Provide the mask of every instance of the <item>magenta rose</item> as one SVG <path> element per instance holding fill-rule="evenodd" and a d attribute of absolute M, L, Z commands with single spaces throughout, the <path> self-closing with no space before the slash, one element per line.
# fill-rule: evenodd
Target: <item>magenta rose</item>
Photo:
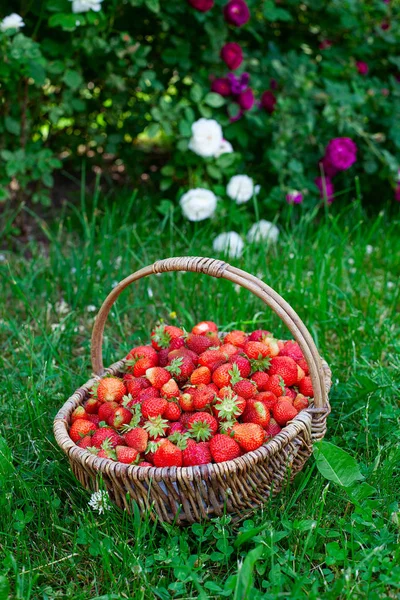
<path fill-rule="evenodd" d="M 298 204 L 302 203 L 303 199 L 303 194 L 297 190 L 293 190 L 286 195 L 286 201 L 290 204 Z"/>
<path fill-rule="evenodd" d="M 220 55 L 222 59 L 226 64 L 230 70 L 234 70 L 238 68 L 241 64 L 243 60 L 243 53 L 241 47 L 237 43 L 233 42 L 229 42 L 224 45 L 221 51 Z"/>
<path fill-rule="evenodd" d="M 324 156 L 321 160 L 319 164 L 323 171 L 324 175 L 330 178 L 334 177 L 338 172 L 338 169 L 332 165 L 330 161 L 327 156 Z"/>
<path fill-rule="evenodd" d="M 251 88 L 248 88 L 248 89 L 240 93 L 238 97 L 237 96 L 237 101 L 239 105 L 242 109 L 246 111 L 251 109 L 253 107 L 255 99 L 254 98 L 254 94 Z"/>
<path fill-rule="evenodd" d="M 400 184 L 398 184 L 395 190 L 395 200 L 399 202 L 400 202 Z"/>
<path fill-rule="evenodd" d="M 230 96 L 232 90 L 231 89 L 231 84 L 228 78 L 217 78 L 212 82 L 211 87 L 211 91 L 212 91 L 221 95 L 225 97 Z"/>
<path fill-rule="evenodd" d="M 230 0 L 225 6 L 223 10 L 225 20 L 230 24 L 235 26 L 240 27 L 247 23 L 250 18 L 250 12 L 248 6 L 244 0 Z"/>
<path fill-rule="evenodd" d="M 328 204 L 331 204 L 333 201 L 334 189 L 334 185 L 329 177 L 324 178 L 320 177 L 315 178 L 315 183 L 319 189 L 321 198 L 326 198 Z"/>
<path fill-rule="evenodd" d="M 243 92 L 247 89 L 250 78 L 248 73 L 245 72 L 240 75 L 240 77 L 236 77 L 233 73 L 228 73 L 227 76 L 230 82 L 231 86 L 232 94 L 237 95 L 241 94 Z"/>
<path fill-rule="evenodd" d="M 361 75 L 367 75 L 369 70 L 368 64 L 362 61 L 357 61 L 356 63 L 356 67 L 358 71 Z"/>
<path fill-rule="evenodd" d="M 340 171 L 346 170 L 352 166 L 356 162 L 357 148 L 356 144 L 349 138 L 344 137 L 342 138 L 335 138 L 330 141 L 326 149 L 325 156 L 326 161 L 334 168 Z"/>
<path fill-rule="evenodd" d="M 210 10 L 212 8 L 214 4 L 214 0 L 188 0 L 189 3 L 192 7 L 201 12 L 206 12 Z"/>
<path fill-rule="evenodd" d="M 274 111 L 277 100 L 275 96 L 272 91 L 268 90 L 262 94 L 261 99 L 261 105 L 268 113 L 272 114 Z"/>
<path fill-rule="evenodd" d="M 328 49 L 332 47 L 332 43 L 329 39 L 325 39 L 320 42 L 319 47 L 322 50 Z"/>

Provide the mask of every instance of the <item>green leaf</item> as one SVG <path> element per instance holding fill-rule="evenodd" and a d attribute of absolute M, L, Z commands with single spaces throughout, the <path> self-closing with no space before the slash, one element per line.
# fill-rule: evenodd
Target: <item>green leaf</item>
<path fill-rule="evenodd" d="M 4 437 L 0 436 L 0 484 L 6 480 L 14 471 L 14 467 L 12 461 L 12 455 L 11 450 L 8 445 Z"/>
<path fill-rule="evenodd" d="M 61 26 L 64 30 L 69 31 L 73 31 L 79 26 L 85 24 L 85 17 L 82 15 L 73 14 L 55 14 L 50 17 L 49 22 L 49 27 L 54 27 Z"/>
<path fill-rule="evenodd" d="M 146 5 L 152 12 L 157 13 L 160 11 L 160 5 L 159 0 L 145 0 L 145 3 Z"/>
<path fill-rule="evenodd" d="M 194 84 L 191 89 L 190 92 L 190 96 L 192 100 L 196 103 L 200 102 L 203 96 L 203 92 L 201 86 L 198 84 Z"/>
<path fill-rule="evenodd" d="M 7 116 L 4 118 L 4 122 L 6 130 L 10 133 L 17 136 L 20 134 L 20 124 L 17 120 L 12 118 L 12 117 Z"/>
<path fill-rule="evenodd" d="M 9 582 L 6 576 L 2 575 L 0 575 L 0 600 L 7 600 L 9 597 L 10 591 L 10 587 Z"/>
<path fill-rule="evenodd" d="M 274 0 L 265 0 L 263 7 L 263 13 L 266 19 L 271 22 L 280 21 L 278 20 L 285 21 L 291 21 L 292 19 L 291 14 L 287 10 L 280 8 L 276 6 Z"/>
<path fill-rule="evenodd" d="M 249 598 L 249 593 L 252 587 L 253 579 L 253 572 L 255 563 L 260 559 L 264 551 L 264 546 L 260 544 L 248 553 L 242 565 L 239 569 L 236 584 L 234 595 L 234 600 L 243 600 Z"/>
<path fill-rule="evenodd" d="M 78 72 L 74 70 L 68 69 L 65 73 L 62 79 L 66 84 L 66 85 L 72 89 L 76 89 L 83 83 L 83 79 L 82 75 Z"/>
<path fill-rule="evenodd" d="M 353 457 L 343 450 L 335 445 L 325 441 L 314 443 L 314 454 L 317 467 L 320 472 L 326 479 L 335 483 L 343 487 L 350 487 L 355 481 L 364 479 L 359 469 L 359 465 Z"/>
<path fill-rule="evenodd" d="M 217 180 L 221 179 L 222 175 L 220 171 L 217 167 L 212 164 L 207 164 L 206 171 L 207 169 L 207 172 L 212 178 Z"/>
<path fill-rule="evenodd" d="M 214 108 L 218 108 L 224 105 L 225 104 L 225 100 L 221 95 L 214 92 L 208 92 L 204 98 L 204 102 L 210 106 Z"/>
<path fill-rule="evenodd" d="M 364 500 L 372 495 L 376 493 L 376 489 L 370 485 L 367 482 L 355 483 L 351 486 L 345 489 L 351 501 L 355 504 L 361 505 Z"/>

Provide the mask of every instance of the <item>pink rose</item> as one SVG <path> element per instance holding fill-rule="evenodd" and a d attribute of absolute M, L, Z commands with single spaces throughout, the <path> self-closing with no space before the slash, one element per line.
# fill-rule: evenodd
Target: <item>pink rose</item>
<path fill-rule="evenodd" d="M 192 7 L 201 12 L 206 12 L 210 10 L 212 8 L 214 4 L 214 0 L 188 0 L 189 3 Z"/>
<path fill-rule="evenodd" d="M 250 12 L 248 6 L 244 0 L 229 0 L 225 6 L 223 10 L 225 19 L 229 24 L 234 25 L 238 27 L 242 26 L 248 22 L 250 18 Z"/>
<path fill-rule="evenodd" d="M 230 95 L 231 93 L 231 84 L 228 78 L 217 78 L 212 82 L 211 87 L 211 91 L 212 91 L 221 95 L 222 96 L 226 97 Z"/>
<path fill-rule="evenodd" d="M 243 60 L 243 53 L 241 48 L 236 42 L 230 42 L 225 44 L 221 50 L 220 55 L 222 59 L 226 64 L 230 70 L 234 70 L 238 68 L 241 64 Z"/>

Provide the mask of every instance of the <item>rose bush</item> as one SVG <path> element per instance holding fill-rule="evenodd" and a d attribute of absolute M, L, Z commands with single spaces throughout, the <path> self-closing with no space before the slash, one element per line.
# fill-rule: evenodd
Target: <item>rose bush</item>
<path fill-rule="evenodd" d="M 50 202 L 54 170 L 79 171 L 84 158 L 88 169 L 105 172 L 109 183 L 123 175 L 131 186 L 143 185 L 142 194 L 162 199 L 167 195 L 180 214 L 179 200 L 190 190 L 208 189 L 219 199 L 217 208 L 207 216 L 224 220 L 228 214 L 233 227 L 242 222 L 243 216 L 276 219 L 282 210 L 298 211 L 319 203 L 344 203 L 355 196 L 355 177 L 364 202 L 378 203 L 400 199 L 398 180 L 400 141 L 400 23 L 398 2 L 378 0 L 346 0 L 342 2 L 250 0 L 190 0 L 163 4 L 158 0 L 128 0 L 124 3 L 107 0 L 44 0 L 40 3 L 22 2 L 18 5 L 19 14 L 0 13 L 0 70 L 2 119 L 0 123 L 0 200 Z M 259 194 L 229 196 L 228 189 L 233 177 L 244 174 L 262 187 Z"/>

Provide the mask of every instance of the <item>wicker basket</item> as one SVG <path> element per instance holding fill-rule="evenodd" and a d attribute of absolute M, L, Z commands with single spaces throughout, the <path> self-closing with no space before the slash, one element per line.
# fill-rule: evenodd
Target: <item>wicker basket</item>
<path fill-rule="evenodd" d="M 92 335 L 92 349 L 91 354 L 94 377 L 77 390 L 67 401 L 55 417 L 54 430 L 56 441 L 67 455 L 74 474 L 86 489 L 96 490 L 101 479 L 106 487 L 111 498 L 119 507 L 132 510 L 132 498 L 143 511 L 150 510 L 150 515 L 168 523 L 187 524 L 221 515 L 226 512 L 242 515 L 266 502 L 269 495 L 278 493 L 289 477 L 293 477 L 301 469 L 312 452 L 312 442 L 322 439 L 326 430 L 326 420 L 330 410 L 327 395 L 329 391 L 331 374 L 328 366 L 320 357 L 307 329 L 293 309 L 273 290 L 259 279 L 222 261 L 209 258 L 189 257 L 177 257 L 161 260 L 143 268 L 121 281 L 106 298 L 97 316 Z M 117 375 L 123 370 L 124 360 L 115 363 L 107 369 L 103 368 L 102 353 L 103 331 L 109 311 L 120 293 L 130 284 L 148 275 L 171 271 L 191 271 L 229 280 L 251 291 L 273 309 L 286 325 L 299 344 L 308 363 L 314 390 L 314 403 L 307 409 L 303 410 L 277 435 L 263 446 L 236 459 L 222 463 L 188 467 L 150 468 L 127 465 L 100 458 L 77 446 L 69 437 L 68 430 L 71 414 L 76 407 L 85 401 L 93 384 L 107 373 Z"/>

